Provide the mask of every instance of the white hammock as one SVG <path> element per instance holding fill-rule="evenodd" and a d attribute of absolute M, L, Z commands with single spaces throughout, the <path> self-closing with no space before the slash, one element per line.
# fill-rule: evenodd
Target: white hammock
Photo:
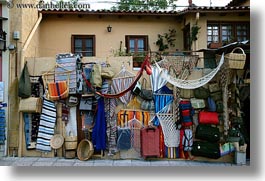
<path fill-rule="evenodd" d="M 224 62 L 224 53 L 223 53 L 220 60 L 219 65 L 208 74 L 198 79 L 190 80 L 186 80 L 178 79 L 169 75 L 167 70 L 166 69 L 162 69 L 156 62 L 156 65 L 160 71 L 161 77 L 166 80 L 166 81 L 179 88 L 186 89 L 195 89 L 204 85 L 208 83 L 217 73 L 220 69 Z"/>

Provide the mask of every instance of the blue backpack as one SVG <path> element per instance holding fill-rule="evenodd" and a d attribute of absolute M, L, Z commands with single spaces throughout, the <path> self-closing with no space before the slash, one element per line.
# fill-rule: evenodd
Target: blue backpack
<path fill-rule="evenodd" d="M 212 112 L 216 112 L 216 104 L 214 100 L 210 97 L 208 97 L 208 111 Z"/>

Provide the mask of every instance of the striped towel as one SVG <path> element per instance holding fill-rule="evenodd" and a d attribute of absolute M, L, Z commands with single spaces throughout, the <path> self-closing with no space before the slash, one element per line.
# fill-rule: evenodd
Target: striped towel
<path fill-rule="evenodd" d="M 41 114 L 39 127 L 37 141 L 36 149 L 40 151 L 49 152 L 51 151 L 50 142 L 50 141 L 54 134 L 54 129 L 56 122 L 56 108 L 55 103 L 45 99 L 43 101 L 43 105 L 42 112 Z"/>
<path fill-rule="evenodd" d="M 68 96 L 69 95 L 67 82 L 65 81 L 58 81 L 60 82 L 56 82 L 48 83 L 48 88 L 49 96 L 51 100 L 55 100 L 66 99 Z"/>

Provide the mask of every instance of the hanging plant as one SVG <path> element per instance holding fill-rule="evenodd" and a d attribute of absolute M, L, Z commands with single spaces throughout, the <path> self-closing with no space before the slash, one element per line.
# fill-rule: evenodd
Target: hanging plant
<path fill-rule="evenodd" d="M 169 32 L 168 33 L 164 33 L 164 35 L 158 34 L 158 38 L 156 42 L 154 43 L 158 46 L 158 50 L 160 51 L 164 51 L 170 47 L 174 47 L 175 45 L 175 43 L 174 43 L 176 39 L 175 40 L 176 34 L 176 30 L 174 29 L 169 29 Z"/>
<path fill-rule="evenodd" d="M 194 25 L 193 27 L 192 25 L 191 32 L 191 41 L 196 41 L 198 39 L 197 36 L 199 31 L 201 27 L 200 27 L 196 25 Z"/>

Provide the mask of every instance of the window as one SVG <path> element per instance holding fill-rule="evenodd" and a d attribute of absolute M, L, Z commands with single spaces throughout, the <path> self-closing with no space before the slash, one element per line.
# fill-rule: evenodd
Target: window
<path fill-rule="evenodd" d="M 208 23 L 207 28 L 207 45 L 209 45 L 212 43 L 222 43 L 223 45 L 229 43 L 236 41 L 240 42 L 241 41 L 248 40 L 250 37 L 249 33 L 250 29 L 250 27 L 249 23 L 243 23 L 245 22 L 240 23 L 236 22 L 215 22 L 211 23 Z"/>
<path fill-rule="evenodd" d="M 147 52 L 148 48 L 148 36 L 140 35 L 141 36 L 133 35 L 128 35 L 125 37 L 126 41 L 127 53 L 132 54 L 133 58 L 133 67 L 140 67 L 142 62 L 144 61 L 144 58 Z"/>
<path fill-rule="evenodd" d="M 82 53 L 82 54 L 84 57 L 95 56 L 95 36 L 93 35 L 72 35 L 72 45 L 71 49 L 72 53 Z"/>

